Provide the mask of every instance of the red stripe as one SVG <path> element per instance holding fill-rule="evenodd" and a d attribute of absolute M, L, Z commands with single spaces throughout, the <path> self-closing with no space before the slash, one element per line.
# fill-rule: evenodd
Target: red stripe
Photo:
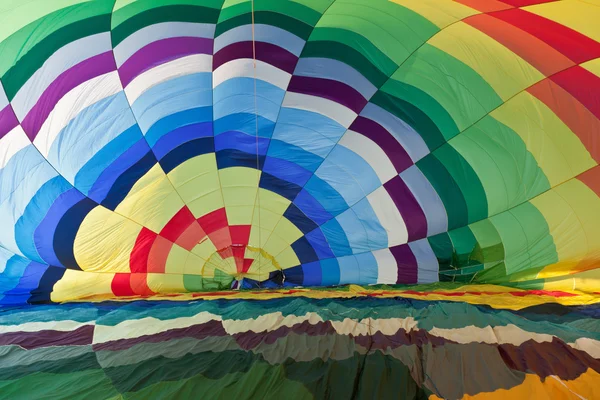
<path fill-rule="evenodd" d="M 114 277 L 111 284 L 111 289 L 114 295 L 119 296 L 134 296 L 135 294 L 131 287 L 130 282 L 130 274 L 126 273 L 117 273 Z"/>
<path fill-rule="evenodd" d="M 501 0 L 502 2 L 515 7 L 524 7 L 539 4 L 547 3 L 556 1 L 558 0 Z"/>
<path fill-rule="evenodd" d="M 488 14 L 509 23 L 529 33 L 550 45 L 576 63 L 582 63 L 589 60 L 600 57 L 600 43 L 578 32 L 558 23 L 524 10 L 518 8 L 492 13 Z"/>
<path fill-rule="evenodd" d="M 248 272 L 250 268 L 254 261 L 254 259 L 244 259 L 242 271 L 244 273 Z"/>
<path fill-rule="evenodd" d="M 185 206 L 179 210 L 163 228 L 160 233 L 160 235 L 175 243 L 182 234 L 195 220 L 195 218 L 189 209 Z"/>
<path fill-rule="evenodd" d="M 157 237 L 157 234 L 144 227 L 140 232 L 137 238 L 133 249 L 130 255 L 130 268 L 132 273 L 143 273 L 147 272 L 148 258 L 151 249 Z"/>
<path fill-rule="evenodd" d="M 228 223 L 225 208 L 221 208 L 203 216 L 198 219 L 198 221 L 204 232 L 209 235 L 214 232 L 222 228 L 227 226 Z"/>
<path fill-rule="evenodd" d="M 234 226 L 230 226 L 230 232 L 233 245 L 241 245 L 245 246 L 248 245 L 251 227 L 250 225 L 238 225 Z"/>
<path fill-rule="evenodd" d="M 600 78 L 587 70 L 579 66 L 574 66 L 549 78 L 568 92 L 580 102 L 593 114 L 600 119 Z"/>

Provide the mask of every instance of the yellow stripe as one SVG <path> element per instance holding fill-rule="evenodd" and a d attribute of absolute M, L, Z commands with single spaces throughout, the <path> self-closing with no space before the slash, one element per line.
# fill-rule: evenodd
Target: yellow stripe
<path fill-rule="evenodd" d="M 103 296 L 111 298 L 113 296 L 111 286 L 114 274 L 106 273 L 95 273 L 87 271 L 79 271 L 66 269 L 63 276 L 54 286 L 51 295 L 52 302 L 60 302 L 84 299 L 87 297 L 92 297 L 95 299 L 99 299 Z"/>
<path fill-rule="evenodd" d="M 545 77 L 539 71 L 513 52 L 480 31 L 463 22 L 459 22 L 450 26 L 430 39 L 428 43 L 451 55 L 476 71 L 494 90 L 502 99 L 506 100 L 520 91 Z"/>
<path fill-rule="evenodd" d="M 84 219 L 77 233 L 74 243 L 74 254 L 77 262 L 83 270 L 91 272 L 130 272 L 129 259 L 137 237 L 143 227 L 103 207 L 97 206 Z"/>
<path fill-rule="evenodd" d="M 418 1 L 410 0 L 390 0 L 421 15 L 440 28 L 443 28 L 457 21 L 472 15 L 479 14 L 480 12 L 458 3 L 450 1 L 428 0 L 422 0 Z"/>
<path fill-rule="evenodd" d="M 174 189 L 172 184 L 164 173 L 158 163 L 141 178 L 134 185 L 125 198 L 114 211 L 129 218 L 147 228 L 155 232 L 159 232 L 168 222 L 184 205 L 179 195 Z"/>
<path fill-rule="evenodd" d="M 585 147 L 577 136 L 542 102 L 527 92 L 522 92 L 491 113 L 492 117 L 506 125 L 516 132 L 522 139 L 528 150 L 534 157 L 552 186 L 559 184 L 587 170 L 596 164 Z"/>
<path fill-rule="evenodd" d="M 569 0 L 565 1 L 559 1 L 525 7 L 523 9 L 559 23 L 583 34 L 597 41 L 600 41 L 600 5 L 598 1 L 584 0 L 586 1 Z"/>

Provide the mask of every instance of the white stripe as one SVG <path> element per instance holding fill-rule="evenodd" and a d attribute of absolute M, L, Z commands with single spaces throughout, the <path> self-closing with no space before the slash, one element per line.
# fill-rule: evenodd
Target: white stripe
<path fill-rule="evenodd" d="M 389 112 L 372 103 L 368 103 L 361 113 L 361 115 L 374 121 L 390 132 L 408 153 L 414 163 L 415 163 L 429 153 L 429 149 L 420 134 L 415 131 L 412 127 L 402 120 Z"/>
<path fill-rule="evenodd" d="M 46 89 L 64 72 L 70 68 L 94 56 L 110 51 L 112 49 L 110 36 L 110 32 L 104 32 L 76 40 L 59 49 L 46 60 L 40 69 L 37 70 L 18 91 L 11 103 L 16 114 L 20 120 L 23 120 L 27 114 L 35 105 Z"/>
<path fill-rule="evenodd" d="M 400 213 L 390 196 L 383 186 L 382 186 L 367 196 L 367 198 L 379 220 L 380 223 L 388 233 L 388 247 L 407 243 L 408 239 L 408 234 L 406 226 Z"/>
<path fill-rule="evenodd" d="M 204 54 L 196 54 L 183 57 L 158 66 L 142 73 L 129 83 L 125 89 L 126 94 L 130 104 L 133 104 L 144 92 L 153 87 L 168 80 L 179 77 L 196 73 L 208 72 L 212 72 L 212 56 Z"/>
<path fill-rule="evenodd" d="M 418 283 L 421 284 L 437 282 L 438 281 L 439 265 L 438 261 L 427 239 L 421 239 L 410 243 L 408 243 L 417 261 L 418 269 Z"/>
<path fill-rule="evenodd" d="M 397 263 L 395 258 L 388 248 L 373 251 L 373 254 L 377 262 L 378 266 L 378 273 L 377 284 L 395 284 L 397 280 Z"/>
<path fill-rule="evenodd" d="M 219 66 L 213 73 L 213 88 L 230 79 L 242 77 L 254 78 L 253 59 L 236 59 Z M 290 74 L 262 61 L 256 60 L 256 78 L 269 83 L 283 90 L 287 89 L 292 74 Z"/>
<path fill-rule="evenodd" d="M 386 154 L 381 148 L 381 147 L 370 139 L 363 135 L 349 129 L 343 136 L 339 143 L 360 156 L 372 167 L 382 183 L 384 183 L 395 177 L 398 173 Z"/>
<path fill-rule="evenodd" d="M 355 112 L 340 104 L 331 100 L 315 96 L 291 92 L 287 92 L 283 102 L 282 107 L 296 108 L 321 114 L 337 122 L 344 127 L 348 128 L 358 115 Z"/>
<path fill-rule="evenodd" d="M 4 89 L 1 82 L 0 83 L 0 110 L 4 109 L 9 103 L 9 102 Z"/>
<path fill-rule="evenodd" d="M 0 140 L 0 169 L 4 168 L 8 163 L 13 156 L 21 150 L 31 144 L 30 140 L 28 138 L 20 125 L 18 125 L 9 132 L 2 138 Z"/>
<path fill-rule="evenodd" d="M 256 42 L 270 43 L 286 50 L 298 57 L 299 57 L 305 44 L 304 40 L 286 30 L 271 25 L 259 24 L 254 24 L 254 38 Z M 231 29 L 217 37 L 214 42 L 214 53 L 218 53 L 217 52 L 230 44 L 252 40 L 252 25 L 248 24 Z"/>
<path fill-rule="evenodd" d="M 48 156 L 51 147 L 57 136 L 63 128 L 83 110 L 93 104 L 117 93 L 121 92 L 121 84 L 116 70 L 94 78 L 81 84 L 70 91 L 62 98 L 58 102 L 43 124 L 38 134 L 34 140 L 34 143 L 44 157 Z"/>
<path fill-rule="evenodd" d="M 212 24 L 184 22 L 164 22 L 145 27 L 133 33 L 117 45 L 114 49 L 115 60 L 119 68 L 136 52 L 145 46 L 159 40 L 177 37 L 190 37 L 213 38 L 216 25 Z"/>
<path fill-rule="evenodd" d="M 62 321 L 32 322 L 16 325 L 0 325 L 0 334 L 19 332 L 37 332 L 47 330 L 61 331 L 62 332 L 72 331 L 83 326 L 91 326 L 95 325 L 95 321 L 80 322 L 71 320 L 64 320 Z"/>

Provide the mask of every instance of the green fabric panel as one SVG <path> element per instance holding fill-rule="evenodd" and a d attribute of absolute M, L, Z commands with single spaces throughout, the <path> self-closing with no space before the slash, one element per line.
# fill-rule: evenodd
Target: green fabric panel
<path fill-rule="evenodd" d="M 12 100 L 18 91 L 27 81 L 44 63 L 52 54 L 62 47 L 78 39 L 98 33 L 110 31 L 110 14 L 106 14 L 88 18 L 84 20 L 75 22 L 52 33 L 40 42 L 20 59 L 13 67 L 8 70 L 2 78 L 4 87 L 8 98 Z"/>
<path fill-rule="evenodd" d="M 295 2 L 290 1 L 270 0 L 261 0 L 254 3 L 255 23 L 265 23 L 257 21 L 258 14 L 266 12 L 275 14 L 281 17 L 286 16 L 288 21 L 292 24 L 298 24 L 314 26 L 321 17 L 321 13 L 311 8 Z M 251 23 L 251 13 L 252 8 L 250 1 L 228 6 L 225 4 L 219 16 L 219 24 L 227 23 L 228 29 L 245 24 Z M 275 25 L 287 30 L 282 20 Z M 328 6 L 332 0 L 328 0 L 323 3 Z M 230 20 L 240 21 L 240 16 L 242 22 L 234 23 Z M 221 30 L 216 36 L 226 31 Z M 250 22 L 245 22 L 248 19 Z"/>
<path fill-rule="evenodd" d="M 468 219 L 468 211 L 466 202 L 460 189 L 452 176 L 445 167 L 432 153 L 415 163 L 429 181 L 440 197 L 446 210 L 448 218 L 448 230 L 455 229 L 467 225 Z"/>
<path fill-rule="evenodd" d="M 410 103 L 382 90 L 378 90 L 374 95 L 370 101 L 394 115 L 412 127 L 423 139 L 430 150 L 435 149 L 443 144 L 445 140 L 441 132 L 429 116 Z"/>
<path fill-rule="evenodd" d="M 338 60 L 343 62 L 357 70 L 374 85 L 378 87 L 382 85 L 387 79 L 387 75 L 374 66 L 369 60 L 359 52 L 348 46 L 341 43 L 329 41 L 308 41 L 305 46 L 300 57 L 324 57 Z"/>
<path fill-rule="evenodd" d="M 73 358 L 68 358 L 38 361 L 31 363 L 13 366 L 0 366 L 0 382 L 9 380 L 13 380 L 25 377 L 32 374 L 42 372 L 57 374 L 65 374 L 74 373 L 80 371 L 100 369 L 101 367 L 93 351 L 88 352 Z"/>
<path fill-rule="evenodd" d="M 477 242 L 473 234 L 468 226 L 467 226 L 448 232 L 454 248 L 453 260 L 454 258 L 453 264 L 457 267 L 461 268 L 464 266 L 470 266 L 472 263 L 471 254 L 475 249 Z"/>
<path fill-rule="evenodd" d="M 439 277 L 440 281 L 445 281 L 452 280 L 445 275 L 446 270 L 447 272 L 456 269 L 452 264 L 453 259 L 452 259 L 454 250 L 453 245 L 448 233 L 444 232 L 437 235 L 429 237 L 427 239 L 437 259 L 439 266 Z"/>
<path fill-rule="evenodd" d="M 500 237 L 494 225 L 490 221 L 489 219 L 485 219 L 470 225 L 470 228 L 477 242 L 475 258 L 482 263 L 486 263 L 502 261 L 504 258 L 504 248 Z"/>
<path fill-rule="evenodd" d="M 22 400 L 61 398 L 88 400 L 93 399 L 100 399 L 121 398 L 119 394 L 101 369 L 87 370 L 66 373 L 55 373 L 37 372 L 17 380 L 9 381 L 0 381 L 0 392 L 2 397 L 13 400 Z M 79 361 L 74 359 L 73 364 Z"/>
<path fill-rule="evenodd" d="M 485 283 L 497 283 L 505 280 L 505 277 L 507 273 L 506 268 L 506 264 L 503 262 L 499 262 L 479 272 L 475 277 L 474 282 Z"/>
<path fill-rule="evenodd" d="M 391 95 L 406 104 L 403 108 L 408 119 L 404 121 L 409 123 L 423 138 L 432 152 L 449 138 L 458 134 L 458 128 L 447 110 L 430 95 L 418 88 L 396 80 L 392 78 L 386 82 L 380 91 Z M 402 118 L 401 114 L 397 117 Z"/>
<path fill-rule="evenodd" d="M 515 208 L 495 216 L 490 219 L 496 228 L 501 238 L 505 248 L 505 260 L 507 273 L 512 274 L 556 262 L 558 258 L 552 237 L 547 224 L 543 216 L 536 207 L 529 203 L 525 203 Z"/>
<path fill-rule="evenodd" d="M 168 10 L 163 7 L 177 6 L 195 6 L 213 10 L 207 12 L 212 15 L 216 12 L 217 18 L 222 6 L 224 0 L 138 0 L 124 7 L 116 9 L 113 14 L 112 25 L 113 29 L 136 15 L 144 13 L 153 9 Z M 210 23 L 216 23 L 216 19 Z"/>
<path fill-rule="evenodd" d="M 468 215 L 468 221 L 471 223 L 488 217 L 487 201 L 484 189 L 478 177 L 468 162 L 449 144 L 445 144 L 434 152 L 435 157 L 440 161 L 452 176 L 462 193 L 467 205 Z"/>
<path fill-rule="evenodd" d="M 324 13 L 334 0 L 290 0 L 294 2 L 301 4 L 314 10 L 318 12 L 319 16 Z M 313 21 L 313 25 L 316 24 L 317 21 Z M 278 2 L 281 0 L 274 0 Z"/>
<path fill-rule="evenodd" d="M 207 7 L 186 5 L 175 5 L 153 8 L 133 16 L 126 21 L 117 26 L 113 22 L 112 35 L 113 48 L 133 33 L 147 26 L 163 22 L 177 21 L 184 22 L 209 23 L 216 23 L 218 18 L 219 10 Z"/>
<path fill-rule="evenodd" d="M 412 53 L 440 29 L 420 15 L 406 8 L 390 2 L 375 2 L 371 0 L 354 0 L 350 1 L 336 0 L 323 16 L 317 25 L 318 28 L 335 28 L 350 31 L 362 36 L 393 61 L 396 65 L 400 65 Z M 346 44 L 356 48 L 351 42 L 343 42 Z"/>
<path fill-rule="evenodd" d="M 113 2 L 110 0 L 102 0 L 95 2 L 89 2 L 72 6 L 59 10 L 47 15 L 42 18 L 27 25 L 0 43 L 0 76 L 2 76 L 3 84 L 7 83 L 4 76 L 10 68 L 14 65 L 33 48 L 57 31 L 76 22 L 104 14 L 110 14 Z"/>
<path fill-rule="evenodd" d="M 207 278 L 200 275 L 195 275 L 185 274 L 183 281 L 185 289 L 192 292 L 196 291 L 219 290 L 227 290 L 231 288 L 231 284 L 234 278 L 218 270 L 215 270 L 215 278 L 213 279 Z"/>
<path fill-rule="evenodd" d="M 275 26 L 285 30 L 305 40 L 309 37 L 313 27 L 294 18 L 289 16 L 274 12 L 266 11 L 257 11 L 255 14 L 255 23 Z M 215 32 L 215 38 L 228 31 L 239 26 L 251 24 L 251 13 L 247 13 L 223 21 L 217 24 Z"/>
<path fill-rule="evenodd" d="M 317 41 L 337 42 L 346 46 L 352 48 L 363 56 L 362 60 L 365 60 L 386 76 L 386 78 L 392 75 L 397 68 L 397 64 L 379 49 L 370 41 L 359 34 L 347 29 L 339 28 L 322 27 L 316 26 L 309 38 L 309 43 Z M 356 67 L 352 62 L 350 65 L 354 67 L 362 74 L 362 69 Z M 364 74 L 363 75 L 368 78 L 368 75 Z M 371 81 L 376 86 L 375 82 Z"/>
<path fill-rule="evenodd" d="M 464 130 L 495 108 L 502 104 L 502 100 L 482 77 L 465 64 L 444 52 L 426 43 L 404 63 L 393 76 L 393 79 L 418 88 L 433 97 L 449 114 L 455 122 L 459 131 Z M 432 110 L 427 109 L 426 105 L 421 103 L 418 98 L 407 100 L 427 113 L 435 121 L 437 117 Z M 445 130 L 443 124 L 437 123 L 447 140 L 456 135 L 457 132 Z"/>
<path fill-rule="evenodd" d="M 450 141 L 452 145 L 466 160 L 475 171 L 481 182 L 487 196 L 489 214 L 494 215 L 516 206 L 542 193 L 550 188 L 550 183 L 535 159 L 527 149 L 521 137 L 508 127 L 490 116 L 486 116 L 478 123 Z"/>

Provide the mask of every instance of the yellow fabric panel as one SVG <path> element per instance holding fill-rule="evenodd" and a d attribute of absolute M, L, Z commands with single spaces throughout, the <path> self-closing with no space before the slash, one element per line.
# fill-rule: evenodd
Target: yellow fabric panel
<path fill-rule="evenodd" d="M 495 110 L 490 115 L 513 130 L 520 135 L 528 150 L 533 156 L 553 187 L 579 174 L 596 165 L 589 153 L 578 137 L 542 102 L 527 92 L 522 92 Z"/>
<path fill-rule="evenodd" d="M 596 269 L 589 270 L 565 276 L 558 277 L 544 282 L 544 290 L 575 290 L 590 293 L 596 292 L 600 286 L 600 269 L 596 268 Z"/>
<path fill-rule="evenodd" d="M 278 254 L 275 258 L 280 267 L 284 269 L 290 268 L 301 264 L 295 252 L 292 247 L 288 246 L 283 251 Z"/>
<path fill-rule="evenodd" d="M 219 175 L 222 188 L 239 187 L 250 187 L 257 188 L 261 172 L 253 168 L 241 167 L 232 167 L 219 170 Z"/>
<path fill-rule="evenodd" d="M 427 0 L 413 1 L 415 0 L 389 0 L 409 9 L 421 15 L 440 28 L 443 28 L 457 21 L 472 15 L 479 14 L 480 12 L 459 3 L 451 1 Z"/>
<path fill-rule="evenodd" d="M 291 202 L 284 197 L 276 193 L 261 188 L 259 191 L 259 196 L 257 200 L 257 204 L 260 204 L 261 210 L 266 209 L 282 216 L 289 206 Z"/>
<path fill-rule="evenodd" d="M 564 0 L 531 6 L 522 8 L 529 12 L 534 13 L 559 23 L 583 34 L 597 41 L 600 41 L 600 4 L 589 0 L 582 1 L 576 0 Z"/>
<path fill-rule="evenodd" d="M 582 64 L 579 65 L 600 78 L 600 58 L 595 59 Z"/>
<path fill-rule="evenodd" d="M 237 186 L 233 187 L 223 187 L 223 192 L 224 202 L 226 207 L 235 206 L 252 206 L 251 208 L 254 206 L 257 195 L 257 187 L 248 187 Z"/>
<path fill-rule="evenodd" d="M 74 243 L 74 253 L 76 261 L 84 271 L 95 272 L 130 272 L 129 259 L 137 237 L 142 227 L 134 222 L 103 207 L 97 206 L 84 219 L 77 233 Z"/>
<path fill-rule="evenodd" d="M 548 222 L 555 244 L 559 259 L 557 264 L 547 266 L 538 274 L 538 278 L 546 278 L 576 271 L 575 266 L 583 259 L 600 259 L 600 214 L 591 210 L 600 210 L 600 198 L 581 181 L 573 179 L 536 198 L 532 202 L 543 214 Z"/>
<path fill-rule="evenodd" d="M 148 273 L 146 278 L 148 287 L 155 293 L 169 293 L 186 292 L 183 279 L 183 275 L 175 274 L 170 274 Z"/>
<path fill-rule="evenodd" d="M 183 269 L 183 273 L 189 275 L 204 275 L 203 266 L 207 262 L 194 254 L 188 252 Z M 205 276 L 209 277 L 209 275 L 205 275 Z"/>
<path fill-rule="evenodd" d="M 259 232 L 258 225 L 253 224 L 251 228 L 249 243 L 251 246 L 265 249 L 264 245 L 266 244 L 272 232 L 272 229 L 268 228 L 270 224 L 260 225 L 260 239 L 259 236 Z M 275 226 L 277 222 L 273 223 L 273 227 Z M 261 220 L 263 217 L 262 212 L 261 214 Z"/>
<path fill-rule="evenodd" d="M 196 245 L 191 251 L 191 252 L 204 260 L 208 260 L 212 254 L 216 252 L 217 250 L 211 240 L 207 238 Z"/>
<path fill-rule="evenodd" d="M 191 202 L 187 203 L 190 210 L 196 218 L 201 217 L 211 212 L 224 207 L 222 192 L 220 189 L 218 189 L 203 196 Z"/>
<path fill-rule="evenodd" d="M 262 247 L 267 253 L 274 256 L 277 255 L 287 247 L 290 245 L 287 242 L 275 234 L 271 234 L 268 239 Z"/>
<path fill-rule="evenodd" d="M 79 271 L 66 269 L 62 278 L 56 282 L 51 293 L 51 300 L 54 302 L 60 302 L 79 299 L 84 299 L 87 297 L 95 297 L 104 295 L 108 296 L 112 296 L 112 291 L 111 286 L 114 274 L 108 273 L 96 273 Z"/>
<path fill-rule="evenodd" d="M 249 225 L 252 223 L 254 206 L 252 205 L 244 205 L 230 206 L 226 205 L 227 218 L 229 225 Z"/>
<path fill-rule="evenodd" d="M 284 240 L 290 245 L 304 235 L 294 224 L 284 217 L 285 218 L 281 218 L 279 222 L 273 231 L 273 234 L 278 236 Z"/>
<path fill-rule="evenodd" d="M 562 380 L 555 376 L 550 376 L 542 380 L 538 374 L 526 374 L 522 383 L 509 389 L 498 389 L 493 392 L 484 392 L 473 395 L 466 395 L 461 399 L 466 400 L 495 400 L 518 399 L 530 399 L 532 398 L 554 400 L 590 399 L 594 398 L 597 389 L 597 383 L 600 378 L 600 374 L 592 369 L 589 369 L 584 373 L 572 380 Z M 429 400 L 439 400 L 440 398 L 435 395 L 430 395 Z M 547 396 L 551 393 L 551 397 Z"/>
<path fill-rule="evenodd" d="M 254 209 L 253 219 L 252 224 L 252 230 L 260 226 L 260 228 L 265 230 L 269 232 L 273 231 L 281 218 L 283 214 L 270 211 L 261 207 L 259 211 L 258 204 Z"/>
<path fill-rule="evenodd" d="M 138 0 L 116 0 L 113 10 L 113 12 L 114 12 L 128 5 L 137 1 Z"/>
<path fill-rule="evenodd" d="M 476 71 L 494 90 L 503 100 L 507 100 L 523 89 L 544 78 L 540 72 L 516 54 L 480 31 L 463 22 L 459 22 L 450 26 L 431 38 L 428 43 L 456 58 Z"/>
<path fill-rule="evenodd" d="M 190 159 L 179 165 L 167 175 L 176 188 L 178 188 L 202 175 L 207 174 L 213 171 L 216 172 L 217 170 L 216 158 L 215 153 L 207 153 Z"/>
<path fill-rule="evenodd" d="M 114 211 L 125 216 L 155 232 L 159 232 L 168 222 L 184 205 L 179 195 L 174 189 L 172 184 L 164 173 L 160 165 L 156 164 L 141 178 L 137 181 L 125 198 Z"/>
<path fill-rule="evenodd" d="M 190 253 L 186 250 L 178 245 L 174 244 L 171 249 L 167 258 L 165 269 L 165 273 L 170 274 L 183 274 L 185 265 L 187 258 Z"/>

